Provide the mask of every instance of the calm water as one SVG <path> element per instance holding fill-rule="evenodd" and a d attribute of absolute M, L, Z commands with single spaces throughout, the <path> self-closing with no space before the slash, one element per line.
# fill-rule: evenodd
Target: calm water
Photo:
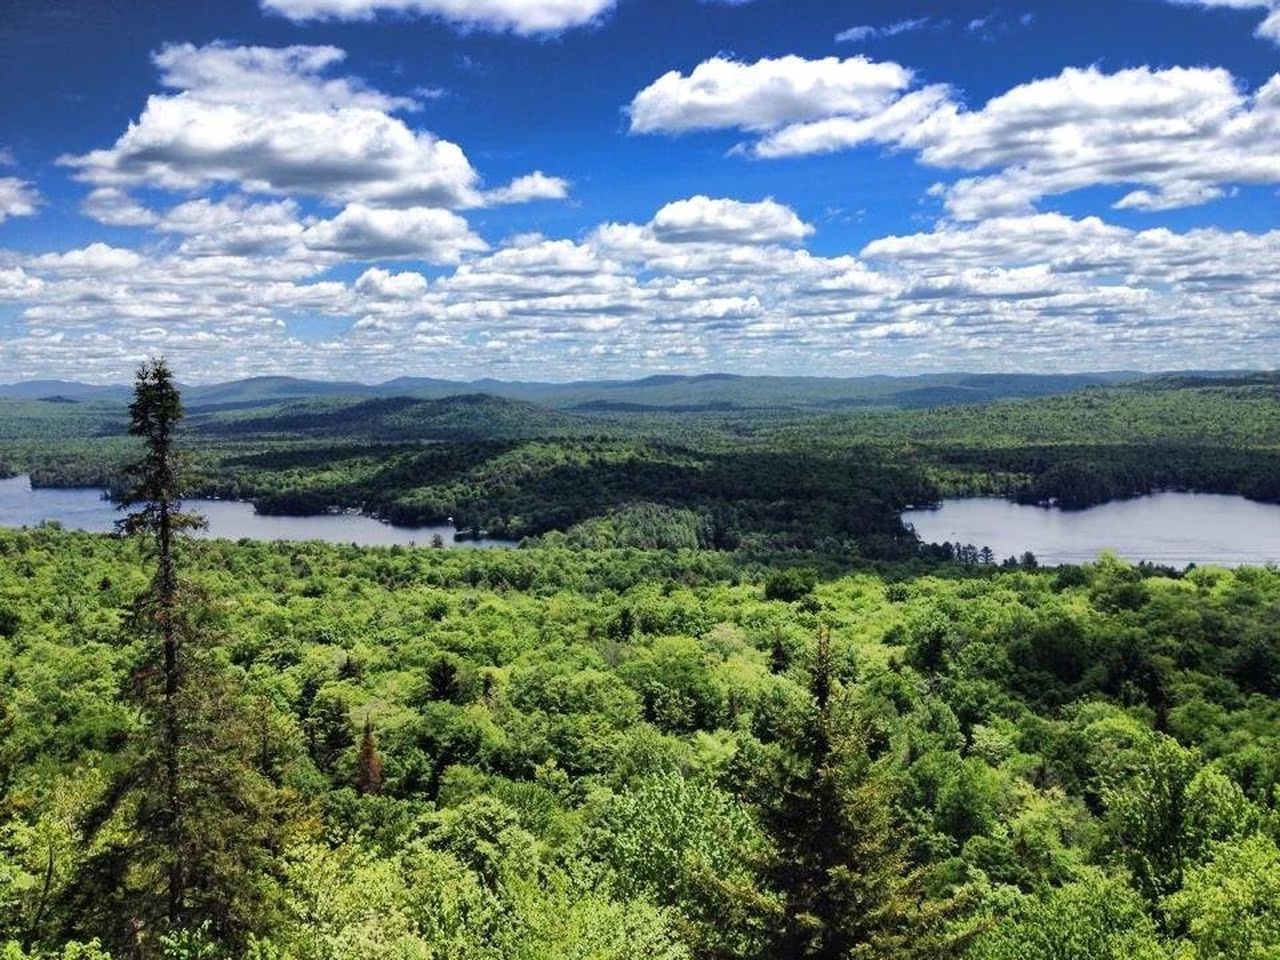
<path fill-rule="evenodd" d="M 1192 562 L 1230 565 L 1280 563 L 1280 506 L 1255 503 L 1239 497 L 1205 494 L 1163 493 L 1078 511 L 1020 505 L 993 498 L 948 499 L 936 510 L 909 510 L 902 515 L 924 541 L 990 546 L 998 560 L 1032 551 L 1042 564 L 1091 562 L 1106 548 L 1124 557 L 1180 567 Z M 507 541 L 481 540 L 455 543 L 451 526 L 395 527 L 364 516 L 343 514 L 306 517 L 259 516 L 250 504 L 232 501 L 188 500 L 186 507 L 207 517 L 209 528 L 197 535 L 232 539 L 317 540 L 364 545 L 428 545 L 438 533 L 446 546 L 512 546 Z M 27 476 L 0 480 L 0 527 L 32 526 L 53 519 L 69 529 L 109 532 L 121 514 L 97 492 L 89 489 L 31 489 Z"/>
<path fill-rule="evenodd" d="M 1042 564 L 1091 562 L 1103 549 L 1111 549 L 1124 558 L 1182 567 L 1188 564 L 1258 565 L 1280 562 L 1280 505 L 1259 504 L 1240 497 L 1208 494 L 1162 493 L 1077 511 L 1019 505 L 995 498 L 947 499 L 938 510 L 909 510 L 902 516 L 925 542 L 945 542 L 990 546 L 998 561 L 1031 550 Z"/>
<path fill-rule="evenodd" d="M 233 539 L 248 538 L 263 540 L 316 540 L 365 546 L 406 545 L 429 546 L 434 535 L 440 535 L 445 546 L 511 547 L 510 542 L 491 540 L 454 542 L 454 528 L 446 526 L 405 527 L 392 526 L 365 516 L 340 514 L 305 517 L 262 516 L 255 513 L 252 504 L 232 501 L 191 499 L 184 502 L 184 509 L 204 515 L 209 524 L 206 530 L 196 532 L 198 536 Z M 66 528 L 108 533 L 121 515 L 112 503 L 102 499 L 99 491 L 88 489 L 31 488 L 28 476 L 0 480 L 0 527 L 34 526 L 45 520 L 56 520 Z"/>

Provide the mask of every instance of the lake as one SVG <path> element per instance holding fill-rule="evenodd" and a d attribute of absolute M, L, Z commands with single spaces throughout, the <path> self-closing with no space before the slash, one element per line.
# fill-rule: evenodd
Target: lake
<path fill-rule="evenodd" d="M 184 509 L 203 515 L 208 520 L 208 528 L 193 535 L 208 538 L 275 540 L 315 540 L 364 546 L 412 545 L 430 546 L 433 536 L 439 535 L 446 547 L 511 547 L 512 542 L 486 539 L 455 541 L 453 526 L 398 527 L 365 516 L 352 514 L 331 514 L 303 517 L 258 515 L 250 503 L 224 500 L 185 499 Z M 34 526 L 46 520 L 59 522 L 64 528 L 109 533 L 122 514 L 95 489 L 32 488 L 27 475 L 0 480 L 0 527 Z"/>
<path fill-rule="evenodd" d="M 1043 565 L 1092 562 L 1102 550 L 1110 549 L 1126 559 L 1183 567 L 1188 564 L 1257 565 L 1280 562 L 1280 506 L 1253 502 L 1237 496 L 1181 493 L 1160 493 L 1076 511 L 1017 504 L 994 498 L 947 499 L 937 510 L 912 509 L 902 515 L 924 542 L 948 542 L 991 547 L 998 561 L 1030 550 Z"/>
<path fill-rule="evenodd" d="M 948 542 L 991 547 L 998 561 L 1030 551 L 1045 565 L 1092 562 L 1102 550 L 1111 549 L 1124 558 L 1182 567 L 1189 563 L 1231 565 L 1280 563 L 1280 506 L 1252 502 L 1240 497 L 1208 494 L 1161 493 L 1076 511 L 1017 504 L 994 498 L 946 499 L 938 509 L 907 510 L 902 516 L 925 542 Z M 511 547 L 513 543 L 498 540 L 454 541 L 454 528 L 446 526 L 396 527 L 363 515 L 337 514 L 303 517 L 257 515 L 249 502 L 191 499 L 184 507 L 205 516 L 210 526 L 196 536 L 233 539 L 284 540 L 316 540 L 365 546 L 426 545 L 438 534 L 445 546 Z M 0 527 L 33 526 L 50 519 L 70 529 L 109 533 L 121 513 L 95 489 L 32 488 L 26 476 L 0 480 Z"/>

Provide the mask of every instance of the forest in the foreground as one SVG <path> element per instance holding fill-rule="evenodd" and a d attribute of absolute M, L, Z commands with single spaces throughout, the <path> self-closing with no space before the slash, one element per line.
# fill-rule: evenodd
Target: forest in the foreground
<path fill-rule="evenodd" d="M 164 929 L 163 868 L 170 856 L 141 815 L 153 746 L 143 689 L 157 652 L 130 622 L 131 601 L 149 585 L 149 560 L 134 541 L 47 529 L 0 532 L 0 956 L 230 958 L 638 958 L 719 957 L 1274 958 L 1280 948 L 1280 861 L 1275 803 L 1280 771 L 1280 572 L 1260 568 L 1153 575 L 1113 559 L 1049 571 L 943 567 L 925 575 L 891 568 L 824 581 L 741 568 L 730 555 L 708 551 L 359 549 L 339 546 L 189 541 L 178 551 L 194 620 L 182 776 L 191 798 L 181 855 L 190 870 L 183 927 Z"/>
<path fill-rule="evenodd" d="M 119 477 L 135 536 L 99 536 L 45 527 L 0 532 L 0 959 L 363 960 L 614 958 L 974 958 L 978 960 L 1276 960 L 1280 955 L 1280 572 L 1268 568 L 1163 570 L 1106 557 L 1084 567 L 957 564 L 886 525 L 906 477 L 922 487 L 1018 484 L 1058 463 L 1113 465 L 1133 484 L 1186 466 L 1188 486 L 1259 482 L 1275 444 L 1272 384 L 1178 384 L 850 420 L 830 412 L 693 421 L 674 446 L 638 447 L 637 427 L 539 440 L 533 460 L 518 423 L 497 475 L 482 457 L 466 468 L 496 499 L 563 490 L 554 532 L 510 550 L 375 548 L 187 539 L 177 505 L 179 440 L 208 466 L 256 455 L 259 480 L 284 456 L 297 483 L 344 483 L 322 460 L 338 421 L 357 430 L 347 402 L 265 413 L 257 439 L 240 414 L 214 413 L 204 427 L 235 421 L 233 450 L 174 430 L 178 400 L 154 366 L 128 412 L 133 466 Z M 90 426 L 107 413 L 59 402 L 24 413 L 68 426 L 62 470 L 111 441 Z M 449 458 L 447 441 L 386 437 L 400 457 Z M 412 432 L 425 410 L 392 403 L 386 429 Z M 603 455 L 593 446 L 661 451 L 670 459 Z M 448 408 L 449 430 L 463 413 L 485 430 L 473 400 Z M 632 503 L 634 476 L 654 483 L 657 495 Z M 380 454 L 360 443 L 352 448 L 375 477 Z M 1215 475 L 1208 450 L 1240 449 Z M 1113 455 L 1130 443 L 1136 475 Z M 305 445 L 316 415 L 325 437 Z"/>

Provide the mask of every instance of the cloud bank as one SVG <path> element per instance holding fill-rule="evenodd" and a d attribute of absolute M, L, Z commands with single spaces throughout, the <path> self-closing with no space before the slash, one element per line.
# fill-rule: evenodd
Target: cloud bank
<path fill-rule="evenodd" d="M 1280 294 L 1280 232 L 1138 230 L 1057 214 L 1014 215 L 872 240 L 858 252 L 824 257 L 805 248 L 815 229 L 784 203 L 697 195 L 661 206 L 646 222 L 604 222 L 577 240 L 524 234 L 490 250 L 448 211 L 395 211 L 353 206 L 304 226 L 291 202 L 192 201 L 165 212 L 164 229 L 185 240 L 172 252 L 143 252 L 102 245 L 0 262 L 0 300 L 21 311 L 25 331 L 0 343 L 0 359 L 9 369 L 99 379 L 126 379 L 135 357 L 162 348 L 194 381 L 277 372 L 377 380 L 417 370 L 466 377 L 537 371 L 545 378 L 639 375 L 660 368 L 844 375 L 891 370 L 1176 367 L 1190 354 L 1219 366 L 1248 366 L 1280 347 L 1274 318 Z M 445 270 L 368 266 L 351 281 L 328 278 L 334 263 L 433 255 Z"/>
<path fill-rule="evenodd" d="M 569 199 L 567 180 L 539 169 L 488 184 L 461 145 L 424 128 L 422 98 L 379 91 L 344 69 L 345 51 L 328 45 L 267 47 L 175 44 L 153 56 L 161 86 L 113 142 L 61 160 L 81 184 L 85 215 L 114 229 L 68 250 L 0 250 L 0 361 L 13 375 L 126 381 L 137 358 L 161 350 L 193 381 L 272 373 L 378 380 L 414 371 L 455 376 L 631 376 L 662 370 L 845 374 L 953 369 L 1072 369 L 1107 367 L 1254 366 L 1280 349 L 1280 231 L 1138 229 L 1044 210 L 1052 198 L 1099 186 L 1116 209 L 1155 212 L 1211 202 L 1244 187 L 1280 185 L 1280 77 L 1247 86 L 1224 68 L 1068 67 L 977 103 L 905 65 L 862 57 L 775 57 L 744 63 L 723 54 L 661 76 L 635 94 L 627 110 L 630 134 L 688 137 L 720 130 L 732 164 L 859 150 L 898 154 L 936 172 L 942 217 L 934 227 L 904 226 L 833 253 L 831 211 L 793 206 L 783 197 L 698 183 L 634 216 L 579 221 L 556 237 L 528 231 L 544 210 L 517 224 L 494 206 Z M 301 20 L 432 15 L 470 29 L 546 34 L 590 23 L 612 7 L 601 2 L 269 0 L 276 12 Z M 32 215 L 43 201 L 32 182 L 0 176 L 0 219 Z M 846 31 L 849 42 L 923 28 L 905 22 Z M 1204 4 L 1274 12 L 1269 3 L 1205 0 Z"/>

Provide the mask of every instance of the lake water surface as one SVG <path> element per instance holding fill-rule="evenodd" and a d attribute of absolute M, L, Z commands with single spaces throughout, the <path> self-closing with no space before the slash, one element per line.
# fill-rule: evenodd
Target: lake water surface
<path fill-rule="evenodd" d="M 1043 565 L 1092 562 L 1102 550 L 1111 549 L 1124 558 L 1182 567 L 1189 563 L 1230 565 L 1280 563 L 1280 506 L 1252 502 L 1240 497 L 1207 494 L 1161 493 L 1078 511 L 1015 504 L 995 497 L 945 500 L 939 509 L 908 510 L 902 515 L 924 541 L 990 546 L 998 561 L 1030 550 Z M 428 546 L 437 534 L 446 546 L 512 546 L 505 540 L 455 541 L 452 526 L 396 527 L 361 515 L 339 514 L 304 517 L 263 516 L 255 513 L 251 503 L 195 499 L 185 501 L 186 508 L 205 516 L 210 526 L 196 535 L 230 539 L 287 540 L 318 540 L 367 546 L 404 545 Z M 27 476 L 0 480 L 0 527 L 34 526 L 45 520 L 57 521 L 66 528 L 108 533 L 121 513 L 95 489 L 31 488 Z"/>
<path fill-rule="evenodd" d="M 438 534 L 446 547 L 461 546 L 495 547 L 514 545 L 507 541 L 487 540 L 454 541 L 454 528 L 446 526 L 402 527 L 387 524 L 366 516 L 347 514 L 332 514 L 303 517 L 257 515 L 251 503 L 220 500 L 189 499 L 184 501 L 184 509 L 203 515 L 208 520 L 208 528 L 194 535 L 212 538 L 274 540 L 316 540 L 365 546 L 409 545 L 428 546 Z M 92 489 L 31 488 L 28 476 L 0 480 L 0 527 L 34 526 L 46 520 L 56 521 L 66 528 L 96 532 L 110 532 L 122 514 L 110 501 L 102 499 L 100 491 Z"/>
<path fill-rule="evenodd" d="M 1042 564 L 1080 563 L 1093 561 L 1101 550 L 1110 549 L 1126 559 L 1183 567 L 1188 564 L 1257 565 L 1280 562 L 1280 505 L 1256 503 L 1237 496 L 1179 493 L 1160 493 L 1077 511 L 1018 504 L 995 498 L 969 498 L 944 501 L 939 509 L 907 510 L 902 516 L 925 542 L 948 542 L 991 547 L 998 561 L 1030 550 Z"/>

